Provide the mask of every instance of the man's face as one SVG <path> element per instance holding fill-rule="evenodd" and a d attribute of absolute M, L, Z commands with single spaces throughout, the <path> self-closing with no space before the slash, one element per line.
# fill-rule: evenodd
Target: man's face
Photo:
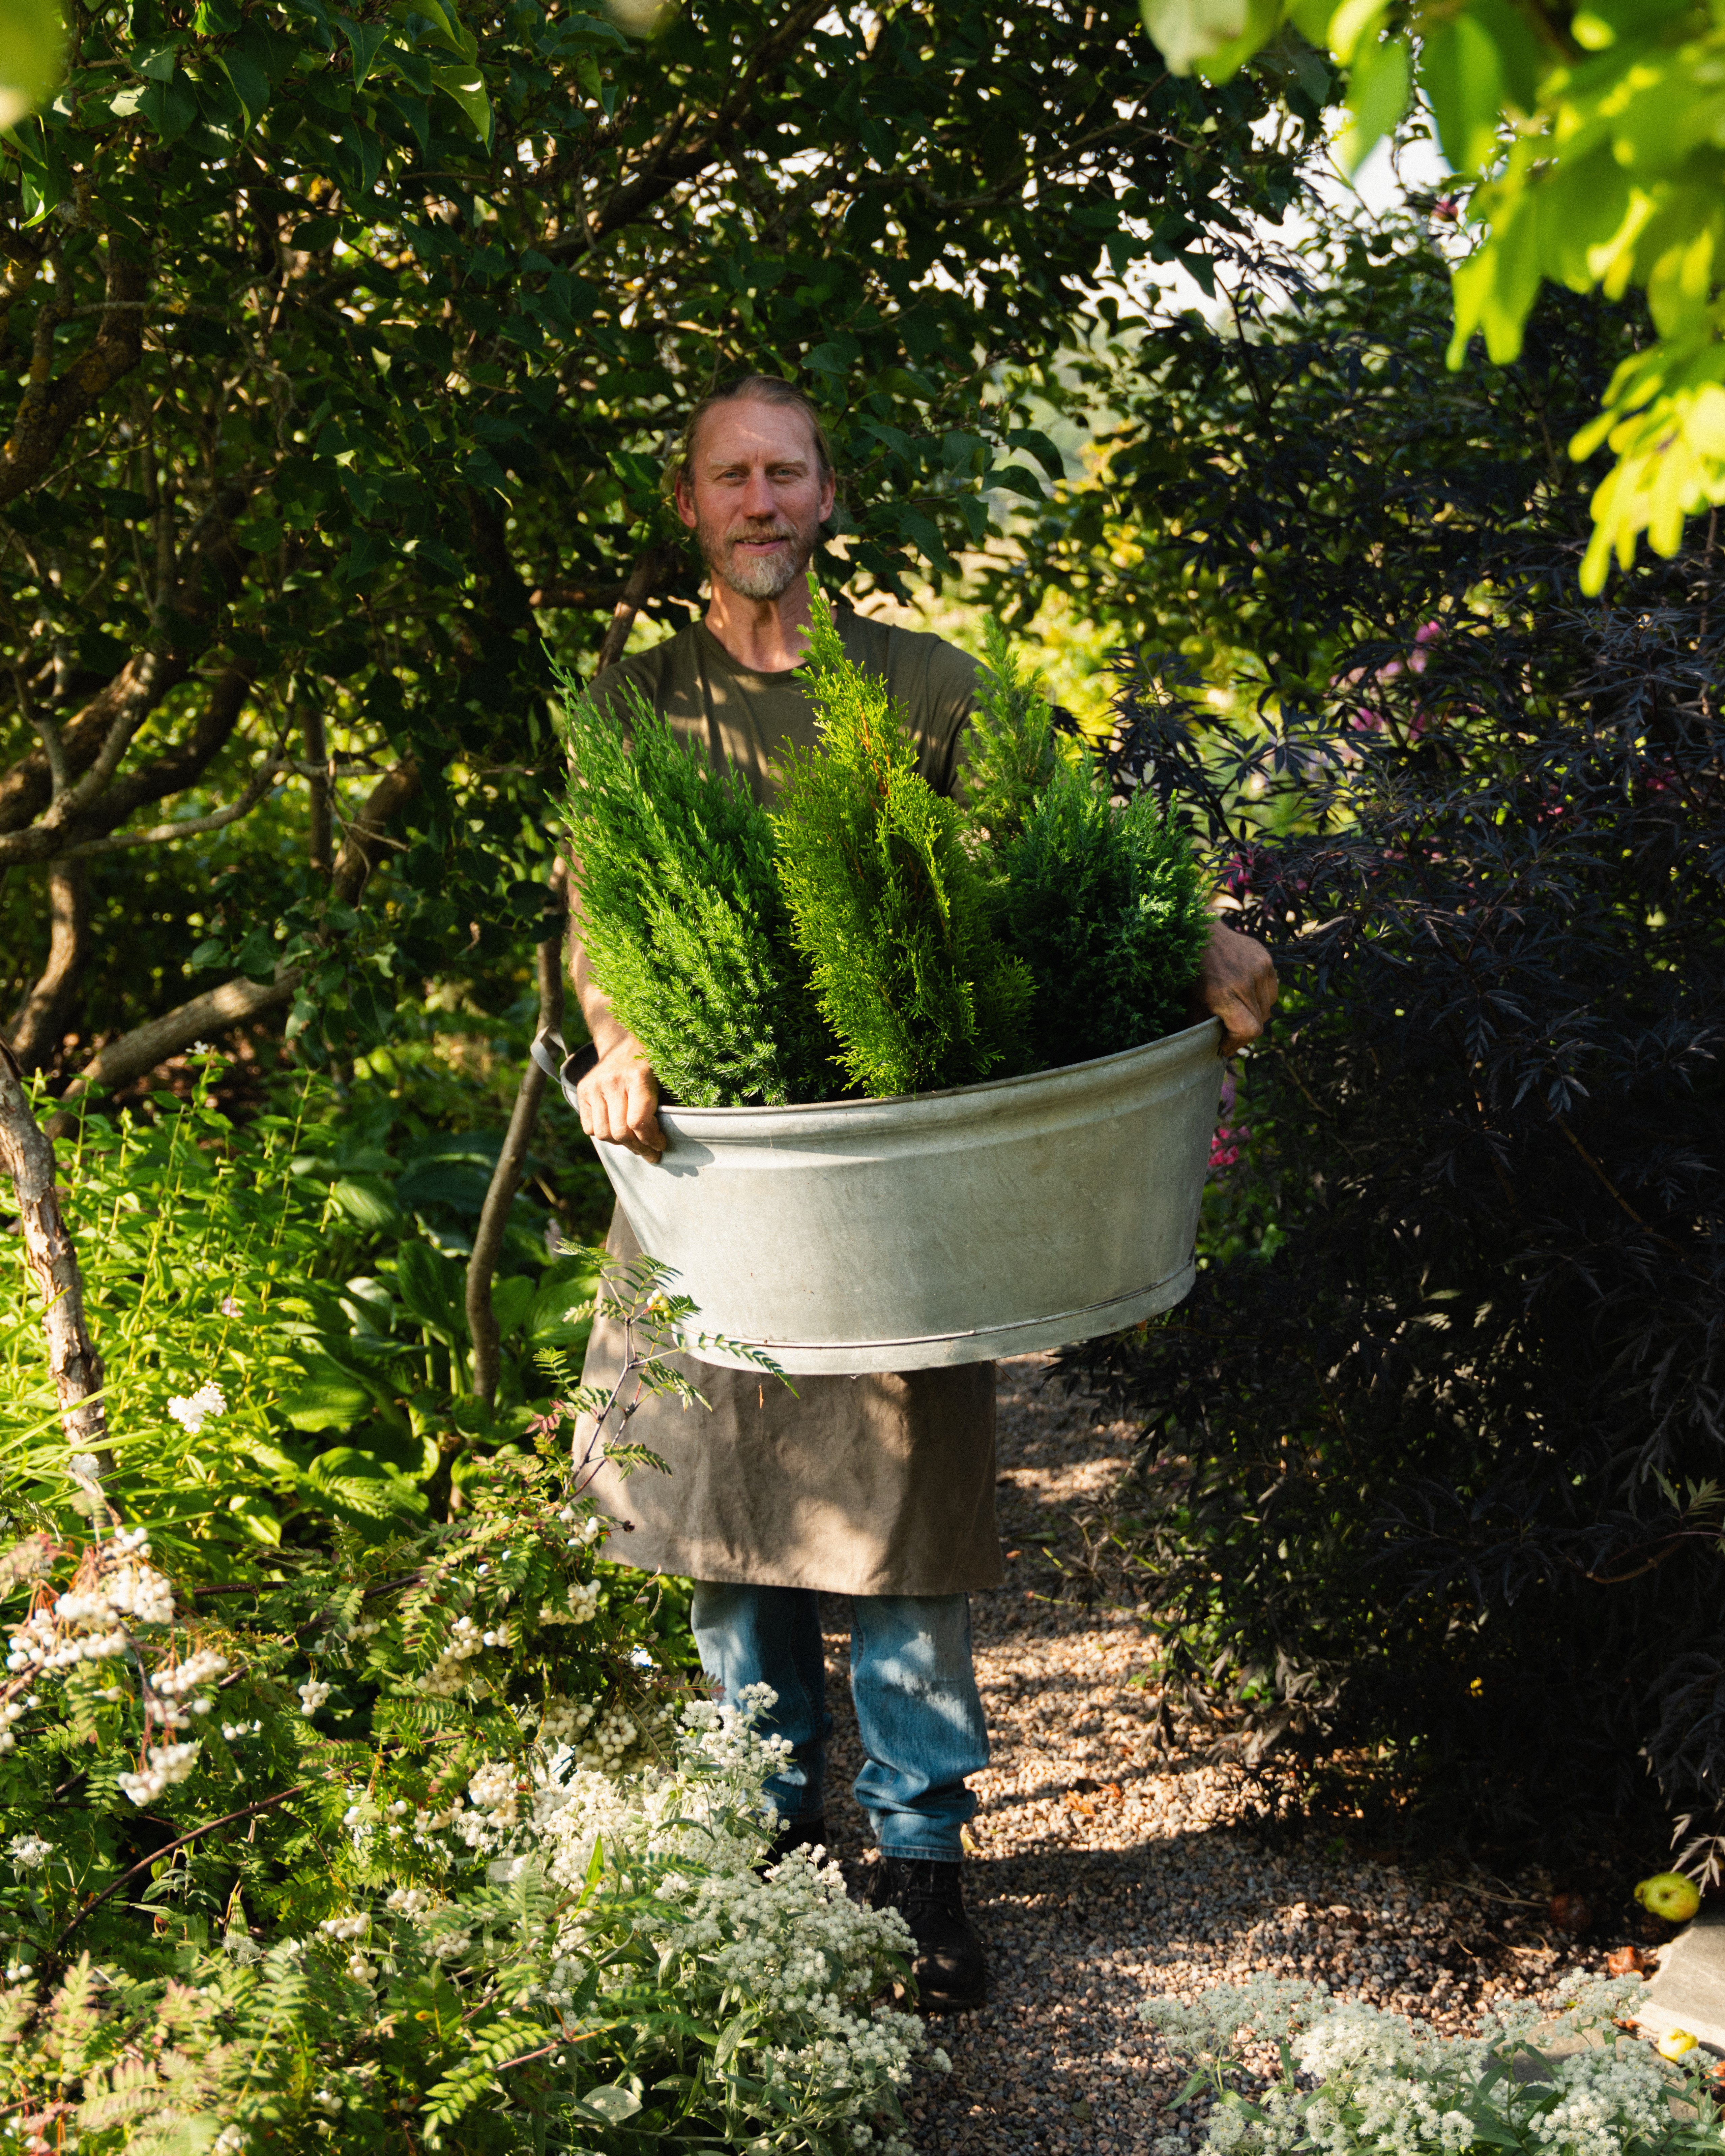
<path fill-rule="evenodd" d="M 745 398 L 723 403 L 705 415 L 687 475 L 678 485 L 675 501 L 683 522 L 693 531 L 713 578 L 742 598 L 775 600 L 808 568 L 823 521 L 833 509 L 834 484 L 821 475 L 809 423 L 802 411 Z"/>

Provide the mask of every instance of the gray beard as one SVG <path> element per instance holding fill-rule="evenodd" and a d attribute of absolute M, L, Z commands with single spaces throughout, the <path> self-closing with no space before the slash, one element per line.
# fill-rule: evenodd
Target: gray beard
<path fill-rule="evenodd" d="M 757 601 L 776 599 L 805 572 L 814 547 L 810 536 L 789 555 L 770 559 L 737 562 L 723 540 L 715 546 L 703 544 L 702 550 L 711 572 L 738 596 Z"/>

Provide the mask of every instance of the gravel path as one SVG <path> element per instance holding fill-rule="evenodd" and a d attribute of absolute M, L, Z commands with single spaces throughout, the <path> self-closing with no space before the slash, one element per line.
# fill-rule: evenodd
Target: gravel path
<path fill-rule="evenodd" d="M 1009 1558 L 1006 1586 L 974 1600 L 978 1676 L 994 1748 L 991 1766 L 974 1784 L 980 1800 L 965 1892 L 991 1954 L 992 2001 L 985 2010 L 935 2025 L 954 2071 L 920 2082 L 912 2104 L 917 2146 L 927 2152 L 1062 2150 L 1125 2156 L 1194 2138 L 1194 2116 L 1169 2109 L 1185 2078 L 1135 2013 L 1140 1999 L 1261 1973 L 1312 1977 L 1385 2006 L 1458 2027 L 1495 1994 L 1540 1991 L 1543 1979 L 1583 1962 L 1597 1968 L 1630 1931 L 1594 1933 L 1581 1950 L 1549 1922 L 1550 1878 L 1538 1871 L 1465 1880 L 1349 1850 L 1334 1834 L 1266 1831 L 1261 1796 L 1240 1767 L 1180 1750 L 1156 1679 L 1153 1641 L 1139 1614 L 1110 1603 L 1107 1564 L 1098 1557 L 1100 1516 L 1130 1460 L 1127 1426 L 1100 1423 L 1089 1407 L 1038 1389 L 1047 1357 L 1026 1357 L 1000 1366 L 1000 1512 Z M 827 1792 L 832 1846 L 858 1888 L 866 1878 L 868 1829 L 848 1792 L 860 1761 L 845 1681 L 847 1606 L 834 1597 L 826 1609 L 829 1675 L 837 1732 Z M 1086 1568 L 1100 1591 L 1087 1606 L 1081 1594 Z"/>

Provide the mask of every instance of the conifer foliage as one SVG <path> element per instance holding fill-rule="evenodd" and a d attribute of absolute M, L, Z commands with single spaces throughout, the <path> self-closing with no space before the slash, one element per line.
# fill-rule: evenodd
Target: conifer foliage
<path fill-rule="evenodd" d="M 559 725 L 572 766 L 565 807 L 580 886 L 589 965 L 618 1018 L 644 1045 L 667 1095 L 694 1106 L 776 1105 L 828 1097 L 843 1089 L 774 870 L 773 824 L 741 774 L 698 743 L 681 743 L 631 684 L 604 710 L 566 680 Z"/>
<path fill-rule="evenodd" d="M 1178 1029 L 1185 1023 L 1186 1000 L 1210 931 L 1206 887 L 1186 835 L 1149 791 L 1137 792 L 1122 804 L 1113 801 L 1087 754 L 1081 767 L 1058 761 L 1046 785 L 1031 801 L 1018 834 L 999 849 L 995 917 L 1002 942 L 1028 968 L 1034 984 L 1029 1040 L 1034 1067 L 1058 1066 L 1120 1052 Z"/>
<path fill-rule="evenodd" d="M 1053 711 L 1040 671 L 1023 672 L 1004 624 L 991 615 L 985 624 L 985 665 L 978 675 L 977 706 L 969 723 L 963 769 L 966 822 L 982 841 L 998 848 L 1019 834 L 1034 801 L 1053 777 L 1059 751 Z"/>
<path fill-rule="evenodd" d="M 911 733 L 882 683 L 848 661 L 825 600 L 815 591 L 808 666 L 822 743 L 789 759 L 776 824 L 778 867 L 797 946 L 809 963 L 819 1004 L 838 1041 L 841 1066 L 867 1095 L 880 1096 L 954 1086 L 1026 1067 L 1024 1031 L 1033 990 L 1029 969 L 1003 950 L 990 926 L 985 880 L 963 847 L 964 817 L 922 778 Z"/>

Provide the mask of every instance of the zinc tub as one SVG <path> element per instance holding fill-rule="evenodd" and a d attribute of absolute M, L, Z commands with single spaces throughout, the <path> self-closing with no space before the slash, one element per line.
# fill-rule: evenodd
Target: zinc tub
<path fill-rule="evenodd" d="M 667 1149 L 656 1164 L 605 1142 L 596 1148 L 642 1250 L 669 1266 L 696 1307 L 685 1346 L 707 1363 L 751 1367 L 693 1331 L 761 1348 L 788 1373 L 843 1374 L 955 1365 L 1063 1345 L 1124 1327 L 1173 1306 L 1192 1286 L 1196 1225 L 1220 1096 L 1219 1024 L 1214 1019 L 1138 1049 L 1053 1070 L 915 1096 L 785 1107 L 660 1107 Z M 536 1057 L 557 1075 L 569 1101 L 592 1051 L 558 1061 L 536 1042 Z"/>

